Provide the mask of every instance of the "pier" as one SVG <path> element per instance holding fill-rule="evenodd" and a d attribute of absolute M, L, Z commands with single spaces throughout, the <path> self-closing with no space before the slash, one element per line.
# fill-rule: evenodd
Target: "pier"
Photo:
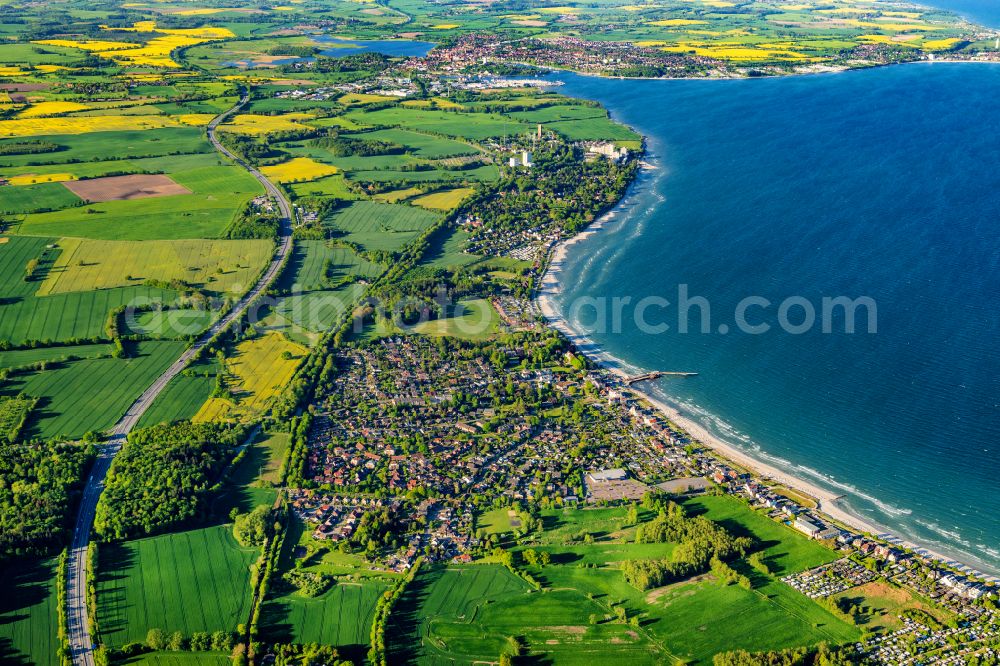
<path fill-rule="evenodd" d="M 665 376 L 672 377 L 693 377 L 699 373 L 693 372 L 661 371 L 653 371 L 637 375 L 628 376 L 623 379 L 624 384 L 630 386 L 635 383 L 657 379 Z"/>

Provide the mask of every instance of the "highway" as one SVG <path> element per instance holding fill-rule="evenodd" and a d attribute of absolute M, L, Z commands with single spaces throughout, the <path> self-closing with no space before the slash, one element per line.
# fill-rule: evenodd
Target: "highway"
<path fill-rule="evenodd" d="M 68 634 L 73 662 L 76 666 L 94 666 L 93 643 L 87 613 L 87 568 L 86 556 L 97 503 L 104 486 L 104 481 L 113 459 L 129 433 L 163 390 L 214 337 L 243 315 L 250 303 L 268 288 L 279 275 L 282 265 L 292 248 L 292 207 L 280 189 L 269 181 L 255 168 L 226 149 L 217 139 L 216 130 L 219 125 L 246 105 L 249 99 L 249 90 L 243 89 L 238 104 L 212 120 L 207 129 L 208 138 L 216 150 L 253 175 L 277 202 L 283 218 L 278 246 L 271 262 L 254 287 L 237 302 L 226 315 L 213 325 L 145 390 L 110 431 L 108 441 L 103 445 L 87 480 L 82 496 L 69 554 L 66 601 L 67 605 Z"/>

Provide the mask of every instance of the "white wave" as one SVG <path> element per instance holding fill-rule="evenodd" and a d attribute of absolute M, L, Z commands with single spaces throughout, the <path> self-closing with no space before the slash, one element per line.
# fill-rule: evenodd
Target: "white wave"
<path fill-rule="evenodd" d="M 916 523 L 933 532 L 945 538 L 963 545 L 967 547 L 972 547 L 971 543 L 963 538 L 960 532 L 957 531 L 957 528 L 952 530 L 946 529 L 935 523 L 916 518 Z"/>
<path fill-rule="evenodd" d="M 766 451 L 748 435 L 742 432 L 721 418 L 691 401 L 678 399 L 664 395 L 672 402 L 693 416 L 715 434 L 764 462 L 785 470 L 793 474 L 800 474 L 808 476 L 829 488 L 834 488 L 846 494 L 867 502 L 889 517 L 898 518 L 912 514 L 912 509 L 896 506 L 885 501 L 849 483 L 844 482 L 813 468 L 799 464 Z"/>

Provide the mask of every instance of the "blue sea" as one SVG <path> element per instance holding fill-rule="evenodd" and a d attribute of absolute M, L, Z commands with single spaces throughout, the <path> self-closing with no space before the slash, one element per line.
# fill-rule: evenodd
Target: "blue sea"
<path fill-rule="evenodd" d="M 931 4 L 936 7 L 942 8 L 956 13 L 973 22 L 990 27 L 1000 27 L 1000 3 L 995 0 L 934 0 Z"/>
<path fill-rule="evenodd" d="M 565 94 L 602 101 L 621 120 L 647 136 L 650 163 L 610 223 L 573 247 L 561 273 L 563 313 L 610 355 L 633 368 L 699 372 L 697 378 L 657 380 L 654 390 L 717 434 L 768 462 L 843 495 L 843 507 L 908 539 L 998 574 L 1000 567 L 1000 64 L 925 63 L 835 74 L 740 81 L 631 81 L 558 74 Z M 876 331 L 869 332 L 869 309 L 859 310 L 854 334 L 845 333 L 846 318 L 832 309 L 829 334 L 821 327 L 823 297 L 870 298 Z M 680 333 L 679 288 L 686 285 L 688 299 L 703 298 L 709 307 L 709 329 L 701 331 L 702 301 L 688 301 L 688 333 Z M 742 332 L 736 310 L 745 299 L 746 325 L 770 324 L 767 333 Z M 636 302 L 652 297 L 645 309 L 645 328 L 636 324 Z M 630 298 L 616 328 L 613 297 Z M 603 302 L 609 308 L 603 318 L 594 309 Z M 809 306 L 817 319 L 806 328 Z"/>

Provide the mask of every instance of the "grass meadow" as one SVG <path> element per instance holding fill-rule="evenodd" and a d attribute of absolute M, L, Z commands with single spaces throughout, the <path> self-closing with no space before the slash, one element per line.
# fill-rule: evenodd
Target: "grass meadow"
<path fill-rule="evenodd" d="M 454 188 L 437 191 L 423 196 L 414 198 L 411 203 L 420 207 L 435 210 L 447 211 L 456 207 L 466 198 L 474 192 L 473 188 Z"/>
<path fill-rule="evenodd" d="M 298 242 L 289 265 L 282 278 L 281 286 L 289 291 L 289 295 L 282 297 L 274 307 L 273 318 L 285 322 L 290 326 L 315 334 L 325 332 L 353 307 L 364 291 L 364 285 L 355 280 L 375 278 L 385 270 L 383 266 L 363 259 L 348 248 L 330 246 L 328 242 L 307 240 Z"/>
<path fill-rule="evenodd" d="M 213 500 L 213 514 L 225 518 L 234 507 L 242 513 L 246 513 L 261 505 L 272 506 L 277 497 L 277 490 L 273 487 L 280 482 L 281 468 L 290 443 L 290 435 L 286 433 L 268 433 L 263 431 L 258 433 L 253 442 L 249 445 L 243 458 L 228 474 L 224 488 Z"/>
<path fill-rule="evenodd" d="M 58 561 L 55 557 L 37 562 L 19 562 L 5 563 L 0 572 L 0 663 L 16 666 L 57 666 L 59 662 L 57 655 L 57 603 L 55 586 Z"/>
<path fill-rule="evenodd" d="M 22 167 L 30 165 L 74 163 L 72 168 L 77 168 L 77 163 L 86 163 L 110 159 L 138 158 L 199 153 L 209 153 L 213 151 L 200 129 L 183 127 L 148 130 L 109 132 L 99 132 L 91 134 L 40 136 L 33 139 L 55 143 L 60 146 L 59 150 L 46 153 L 14 155 L 0 155 L 0 167 Z M 18 139 L 0 140 L 0 145 L 22 141 Z"/>
<path fill-rule="evenodd" d="M 446 317 L 419 323 L 411 329 L 415 333 L 432 336 L 447 336 L 470 340 L 483 340 L 495 335 L 499 329 L 500 317 L 487 299 L 468 299 L 457 302 Z"/>
<path fill-rule="evenodd" d="M 140 420 L 138 427 L 145 427 L 177 420 L 193 418 L 209 398 L 215 384 L 215 377 L 219 369 L 218 363 L 215 357 L 194 363 L 171 380 Z"/>
<path fill-rule="evenodd" d="M 25 235 L 75 237 L 102 240 L 159 240 L 216 238 L 220 236 L 246 201 L 262 192 L 261 185 L 250 175 L 238 166 L 210 166 L 169 174 L 175 181 L 191 190 L 192 194 L 185 194 L 89 204 L 83 207 L 27 216 L 18 226 L 18 233 Z"/>
<path fill-rule="evenodd" d="M 322 290 L 350 276 L 373 278 L 381 274 L 385 270 L 382 266 L 361 258 L 350 249 L 343 247 L 332 247 L 325 241 L 306 240 L 297 242 L 288 267 L 283 275 L 281 286 L 294 292 Z"/>
<path fill-rule="evenodd" d="M 346 135 L 351 138 L 382 141 L 405 146 L 408 152 L 417 157 L 430 159 L 479 154 L 479 149 L 469 144 L 452 139 L 420 133 L 415 131 L 397 128 L 382 129 L 356 134 Z"/>
<path fill-rule="evenodd" d="M 24 436 L 48 439 L 60 437 L 78 438 L 91 430 L 104 430 L 113 426 L 131 404 L 183 351 L 185 343 L 170 341 L 148 341 L 135 344 L 133 356 L 124 359 L 98 358 L 67 362 L 34 374 L 12 376 L 2 387 L 3 394 L 12 395 L 22 393 L 39 399 L 24 430 Z"/>
<path fill-rule="evenodd" d="M 348 119 L 363 125 L 394 127 L 417 131 L 425 131 L 449 137 L 478 141 L 490 138 L 517 135 L 529 130 L 531 126 L 516 119 L 494 114 L 478 113 L 460 113 L 429 109 L 419 109 L 398 106 L 368 112 L 354 111 L 344 114 Z"/>
<path fill-rule="evenodd" d="M 296 197 L 323 196 L 328 196 L 346 200 L 351 200 L 361 198 L 360 196 L 349 189 L 345 177 L 342 172 L 310 182 L 290 184 L 290 188 Z"/>
<path fill-rule="evenodd" d="M 15 186 L 11 185 L 0 187 L 0 213 L 17 215 L 49 210 L 56 210 L 70 207 L 81 203 L 80 199 L 63 185 L 57 182 Z"/>
<path fill-rule="evenodd" d="M 526 567 L 531 576 L 542 584 L 544 591 L 494 595 L 482 591 L 480 605 L 469 612 L 468 600 L 459 595 L 478 586 L 472 578 L 454 582 L 453 567 L 421 574 L 404 597 L 403 611 L 394 621 L 407 638 L 394 645 L 398 657 L 410 663 L 432 664 L 486 660 L 508 634 L 525 637 L 529 654 L 544 661 L 575 664 L 591 661 L 639 663 L 662 663 L 663 654 L 687 663 L 709 664 L 719 647 L 757 651 L 825 643 L 840 644 L 856 640 L 859 631 L 779 580 L 778 575 L 832 559 L 835 553 L 778 524 L 766 525 L 747 507 L 731 497 L 702 497 L 686 501 L 690 513 L 707 512 L 732 530 L 755 535 L 766 554 L 768 563 L 782 573 L 765 577 L 739 561 L 733 565 L 753 581 L 753 589 L 721 584 L 710 575 L 704 575 L 643 592 L 627 584 L 617 567 L 623 560 L 668 558 L 676 544 L 634 544 L 635 526 L 627 523 L 625 507 L 545 510 L 541 515 L 543 531 L 533 538 L 532 550 L 549 552 L 551 565 Z M 501 535 L 517 528 L 507 509 L 494 509 L 479 516 L 476 529 Z M 638 617 L 639 626 L 620 624 L 614 607 L 623 607 L 628 618 Z M 652 519 L 651 512 L 639 511 L 640 523 Z M 587 545 L 580 538 L 588 533 L 595 541 Z"/>
<path fill-rule="evenodd" d="M 557 663 L 584 664 L 615 658 L 638 664 L 657 663 L 653 644 L 643 635 L 624 624 L 590 623 L 590 615 L 602 617 L 609 611 L 597 601 L 576 590 L 534 591 L 529 585 L 500 565 L 477 564 L 461 566 L 431 566 L 422 570 L 408 587 L 392 616 L 387 632 L 390 663 L 440 664 L 496 661 L 509 636 L 520 636 L 527 642 L 529 654 Z"/>
<path fill-rule="evenodd" d="M 559 121 L 546 123 L 545 127 L 559 134 L 572 141 L 593 140 L 601 140 L 624 141 L 634 144 L 641 141 L 641 136 L 627 127 L 617 123 L 606 117 L 592 117 L 575 120 Z"/>
<path fill-rule="evenodd" d="M 483 255 L 469 254 L 463 251 L 471 234 L 463 230 L 447 227 L 435 232 L 429 241 L 428 248 L 422 258 L 417 270 L 428 267 L 436 269 L 449 269 L 466 266 L 481 260 Z"/>
<path fill-rule="evenodd" d="M 111 241 L 67 238 L 58 242 L 61 251 L 36 294 L 42 296 L 58 293 L 87 291 L 137 285 L 148 279 L 166 281 L 178 280 L 215 293 L 242 293 L 250 287 L 273 253 L 273 243 L 267 240 L 212 240 Z"/>
<path fill-rule="evenodd" d="M 436 214 L 409 206 L 397 204 L 384 204 L 367 201 L 358 201 L 336 211 L 324 221 L 324 226 L 334 235 L 352 243 L 356 243 L 366 250 L 376 250 L 395 251 L 400 249 L 439 218 Z"/>
<path fill-rule="evenodd" d="M 80 359 L 110 356 L 113 350 L 111 344 L 92 344 L 72 345 L 53 347 L 45 347 L 0 351 L 0 369 L 7 368 L 19 368 L 42 362 L 51 363 L 57 363 L 65 361 L 71 357 Z"/>
<path fill-rule="evenodd" d="M 248 620 L 251 597 L 249 566 L 259 557 L 258 549 L 241 547 L 235 540 L 228 524 L 101 546 L 97 582 L 97 616 L 101 640 L 116 648 L 128 642 L 143 641 L 149 628 L 160 628 L 167 632 L 179 631 L 188 636 L 197 631 L 235 631 L 238 625 Z"/>
<path fill-rule="evenodd" d="M 298 643 L 316 643 L 335 646 L 346 653 L 364 654 L 368 647 L 376 602 L 391 585 L 383 581 L 368 580 L 361 582 L 342 582 L 315 598 L 309 598 L 294 592 L 268 600 L 262 611 L 262 633 L 270 640 Z"/>
<path fill-rule="evenodd" d="M 775 522 L 765 515 L 755 512 L 739 499 L 728 496 L 702 496 L 689 499 L 683 503 L 690 515 L 702 515 L 720 524 L 737 536 L 752 536 L 763 549 L 765 561 L 773 573 L 781 577 L 812 568 L 837 559 L 838 554 L 815 541 L 808 539 L 791 527 Z"/>
<path fill-rule="evenodd" d="M 111 310 L 140 297 L 174 300 L 175 293 L 147 287 L 137 287 L 60 295 L 39 298 L 35 295 L 52 265 L 57 259 L 61 250 L 47 247 L 55 244 L 55 239 L 10 237 L 0 245 L 0 282 L 5 286 L 4 293 L 0 298 L 0 338 L 18 344 L 31 340 L 63 341 L 78 338 L 103 336 L 108 314 Z M 26 266 L 33 261 L 39 263 L 30 280 L 26 280 Z"/>

